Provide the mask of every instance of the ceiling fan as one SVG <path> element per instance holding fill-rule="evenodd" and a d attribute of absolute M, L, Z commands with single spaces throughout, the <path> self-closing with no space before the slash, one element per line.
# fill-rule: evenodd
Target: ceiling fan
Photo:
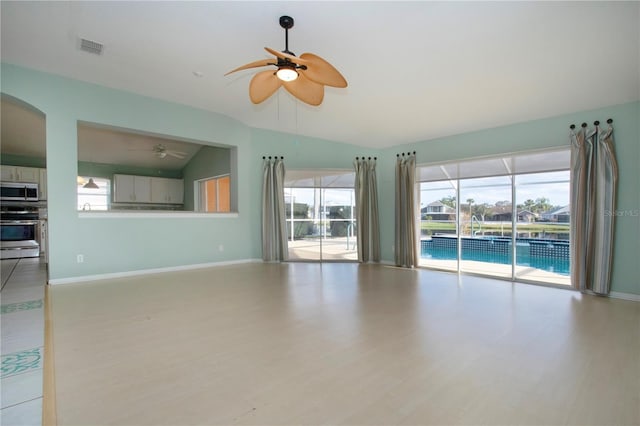
<path fill-rule="evenodd" d="M 180 159 L 186 159 L 187 153 L 179 151 L 170 150 L 166 148 L 163 144 L 156 144 L 152 149 L 155 156 L 160 159 L 164 159 L 168 156 L 174 157 Z"/>
<path fill-rule="evenodd" d="M 255 104 L 259 104 L 268 98 L 282 86 L 295 97 L 308 104 L 315 106 L 322 104 L 324 93 L 324 86 L 328 86 L 342 88 L 347 87 L 347 82 L 337 69 L 324 59 L 312 53 L 304 53 L 298 57 L 288 49 L 288 30 L 294 26 L 293 18 L 286 16 L 281 16 L 279 20 L 280 26 L 285 29 L 285 50 L 281 52 L 265 47 L 265 50 L 277 58 L 271 59 L 264 59 L 252 62 L 239 67 L 225 74 L 227 75 L 241 70 L 271 65 L 278 68 L 274 70 L 261 71 L 252 78 L 249 87 L 250 100 Z"/>

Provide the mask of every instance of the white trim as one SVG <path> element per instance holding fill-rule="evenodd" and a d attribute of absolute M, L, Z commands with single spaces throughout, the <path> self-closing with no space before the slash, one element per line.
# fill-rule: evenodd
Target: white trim
<path fill-rule="evenodd" d="M 236 212 L 230 213 L 212 213 L 173 211 L 147 211 L 125 211 L 87 212 L 79 212 L 78 217 L 82 219 L 109 218 L 133 218 L 138 219 L 161 218 L 163 219 L 168 218 L 186 218 L 190 219 L 197 218 L 211 219 L 230 218 L 238 218 L 240 214 Z"/>
<path fill-rule="evenodd" d="M 633 301 L 638 302 L 640 302 L 640 294 L 625 293 L 619 292 L 610 292 L 609 295 L 610 298 L 620 299 Z"/>
<path fill-rule="evenodd" d="M 232 265 L 250 263 L 262 262 L 262 259 L 241 259 L 243 260 L 238 260 L 215 262 L 187 265 L 159 268 L 139 270 L 111 273 L 73 277 L 67 278 L 51 279 L 47 282 L 51 285 L 55 285 L 76 283 L 110 279 L 131 277 L 144 275 L 180 271 Z"/>

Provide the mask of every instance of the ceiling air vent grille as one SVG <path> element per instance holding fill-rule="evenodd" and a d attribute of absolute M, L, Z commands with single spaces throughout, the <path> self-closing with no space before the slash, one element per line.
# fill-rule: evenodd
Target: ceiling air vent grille
<path fill-rule="evenodd" d="M 80 40 L 80 50 L 90 53 L 99 55 L 102 54 L 103 48 L 103 44 L 102 44 L 98 42 L 82 38 Z"/>

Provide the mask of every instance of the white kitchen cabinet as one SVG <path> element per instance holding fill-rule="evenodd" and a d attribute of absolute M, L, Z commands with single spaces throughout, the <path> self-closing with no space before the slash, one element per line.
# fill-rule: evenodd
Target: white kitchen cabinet
<path fill-rule="evenodd" d="M 151 202 L 154 203 L 182 204 L 184 196 L 184 181 L 181 179 L 159 178 L 151 178 Z"/>
<path fill-rule="evenodd" d="M 0 170 L 0 177 L 1 181 L 6 182 L 11 182 L 15 181 L 14 179 L 15 167 L 11 166 L 7 166 L 3 165 Z"/>
<path fill-rule="evenodd" d="M 9 166 L 3 165 L 0 170 L 1 174 L 0 178 L 2 181 L 9 182 L 34 183 L 39 183 L 40 179 L 40 168 L 25 167 L 13 166 Z"/>
<path fill-rule="evenodd" d="M 184 200 L 184 179 L 169 179 L 168 192 L 168 202 L 176 204 L 183 204 Z"/>
<path fill-rule="evenodd" d="M 46 169 L 39 169 L 39 199 L 42 200 L 47 200 L 47 173 Z"/>
<path fill-rule="evenodd" d="M 116 174 L 114 177 L 114 190 L 113 201 L 116 202 L 141 203 L 151 203 L 151 178 L 149 177 L 128 175 L 120 175 Z"/>

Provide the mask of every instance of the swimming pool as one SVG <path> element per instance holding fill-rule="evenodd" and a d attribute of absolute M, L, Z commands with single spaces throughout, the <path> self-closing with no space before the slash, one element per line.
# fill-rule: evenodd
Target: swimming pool
<path fill-rule="evenodd" d="M 568 256 L 563 247 L 554 256 L 539 252 L 538 248 L 534 247 L 534 253 L 531 253 L 532 246 L 537 246 L 539 242 L 519 241 L 516 244 L 516 265 L 534 268 L 567 276 L 570 274 L 570 262 Z M 511 265 L 512 261 L 510 242 L 502 247 L 493 248 L 494 244 L 487 243 L 485 249 L 479 249 L 477 245 L 466 244 L 463 237 L 462 260 Z M 446 260 L 457 260 L 457 242 L 455 238 L 447 238 L 451 241 L 445 247 L 423 240 L 421 246 L 421 258 L 425 259 Z M 548 242 L 551 251 L 554 245 Z M 487 239 L 482 241 L 483 247 Z"/>

